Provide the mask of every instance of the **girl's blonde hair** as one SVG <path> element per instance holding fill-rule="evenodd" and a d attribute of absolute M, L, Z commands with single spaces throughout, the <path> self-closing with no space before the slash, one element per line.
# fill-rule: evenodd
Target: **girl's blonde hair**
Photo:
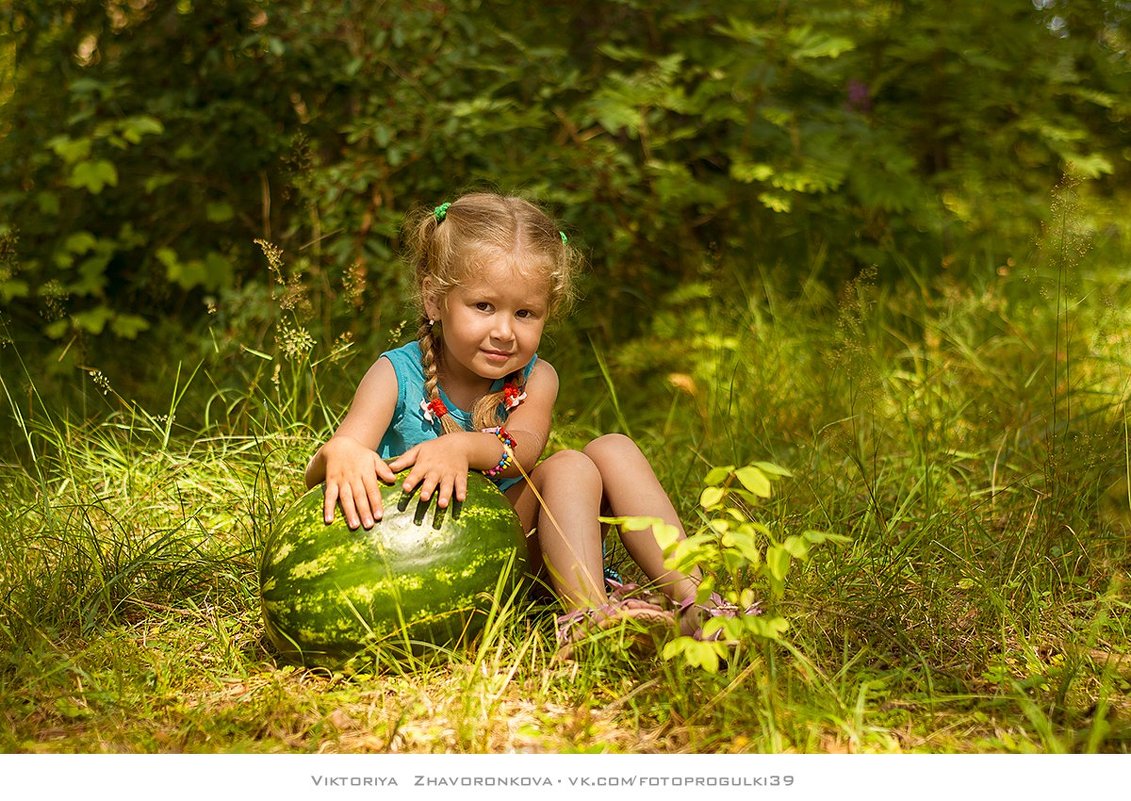
<path fill-rule="evenodd" d="M 581 259 L 576 249 L 570 246 L 558 225 L 540 208 L 521 198 L 490 193 L 466 194 L 448 205 L 444 213 L 423 208 L 411 215 L 406 223 L 409 257 L 415 272 L 415 284 L 422 306 L 421 323 L 418 333 L 425 379 L 425 393 L 429 401 L 439 399 L 438 369 L 442 358 L 442 331 L 437 334 L 423 309 L 426 292 L 430 292 L 433 300 L 442 303 L 450 291 L 473 275 L 478 268 L 491 261 L 506 260 L 522 273 L 546 279 L 548 287 L 548 315 L 553 316 L 566 310 L 575 297 L 574 279 Z M 504 400 L 504 390 L 481 397 L 472 410 L 473 426 L 476 430 L 500 424 L 498 409 Z M 449 413 L 441 418 L 443 433 L 464 430 Z M 505 383 L 512 383 L 521 388 L 526 381 L 521 369 L 506 377 Z"/>

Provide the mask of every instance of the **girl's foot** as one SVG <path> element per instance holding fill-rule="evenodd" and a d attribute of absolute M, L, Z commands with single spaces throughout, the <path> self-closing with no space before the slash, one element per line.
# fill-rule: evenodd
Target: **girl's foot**
<path fill-rule="evenodd" d="M 636 624 L 640 636 L 634 637 L 633 647 L 646 649 L 654 646 L 653 632 L 669 630 L 675 621 L 672 613 L 653 603 L 637 598 L 614 598 L 600 607 L 580 609 L 558 616 L 557 625 L 558 658 L 564 661 L 572 657 L 574 645 L 593 633 L 605 631 L 626 623 Z"/>
<path fill-rule="evenodd" d="M 678 612 L 681 634 L 702 641 L 717 641 L 724 638 L 723 630 L 718 630 L 709 635 L 704 635 L 703 626 L 710 618 L 723 617 L 733 618 L 739 615 L 761 615 L 761 607 L 756 603 L 743 609 L 723 598 L 717 593 L 712 593 L 705 604 L 696 604 L 694 595 L 684 600 L 678 607 Z"/>
<path fill-rule="evenodd" d="M 672 604 L 669 598 L 660 591 L 647 589 L 634 582 L 622 582 L 606 575 L 605 580 L 606 588 L 610 601 L 633 600 L 643 600 L 662 609 L 672 609 Z"/>

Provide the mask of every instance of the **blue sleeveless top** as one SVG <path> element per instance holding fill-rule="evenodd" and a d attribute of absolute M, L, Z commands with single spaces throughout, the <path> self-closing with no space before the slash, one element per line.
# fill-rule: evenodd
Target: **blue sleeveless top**
<path fill-rule="evenodd" d="M 397 402 L 392 421 L 378 446 L 377 453 L 385 461 L 403 453 L 412 447 L 439 436 L 439 425 L 426 419 L 420 405 L 425 398 L 425 380 L 419 342 L 411 341 L 402 347 L 382 353 L 381 357 L 389 360 L 394 368 L 398 387 Z M 438 393 L 454 419 L 466 430 L 472 430 L 472 419 L 470 414 L 452 403 L 441 387 Z M 496 479 L 495 483 L 503 492 L 520 481 L 522 477 Z M 536 354 L 523 369 L 523 378 L 527 380 L 538 358 Z M 491 385 L 490 392 L 501 390 L 504 384 L 503 379 L 498 379 Z M 507 419 L 508 412 L 500 408 L 501 419 Z"/>

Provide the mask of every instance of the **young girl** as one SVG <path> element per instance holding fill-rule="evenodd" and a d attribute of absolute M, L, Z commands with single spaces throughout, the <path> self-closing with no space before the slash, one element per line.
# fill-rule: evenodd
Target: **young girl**
<path fill-rule="evenodd" d="M 555 223 L 535 206 L 519 198 L 472 193 L 410 219 L 410 250 L 423 316 L 416 341 L 381 355 L 362 379 L 349 412 L 331 439 L 318 450 L 305 471 L 308 488 L 325 481 L 325 520 L 331 522 L 337 505 L 351 528 L 372 526 L 383 514 L 378 482 L 392 483 L 396 472 L 411 468 L 402 486 L 407 493 L 419 488 L 423 501 L 437 495 L 440 508 L 465 499 L 467 471 L 480 470 L 497 483 L 514 507 L 527 534 L 531 570 L 546 574 L 567 612 L 559 618 L 559 639 L 567 644 L 586 631 L 630 618 L 647 625 L 671 625 L 673 613 L 654 603 L 616 591 L 609 597 L 604 579 L 600 515 L 657 517 L 683 531 L 676 512 L 643 454 L 631 440 L 621 435 L 600 436 L 581 451 L 560 451 L 539 462 L 547 441 L 559 380 L 552 366 L 536 354 L 545 323 L 571 301 L 577 256 Z M 662 553 L 650 529 L 621 535 L 629 555 L 685 616 L 684 627 L 693 631 L 705 610 L 693 608 L 697 579 L 664 569 Z M 508 446 L 534 486 L 524 480 L 504 445 Z M 712 604 L 711 614 L 731 613 Z"/>

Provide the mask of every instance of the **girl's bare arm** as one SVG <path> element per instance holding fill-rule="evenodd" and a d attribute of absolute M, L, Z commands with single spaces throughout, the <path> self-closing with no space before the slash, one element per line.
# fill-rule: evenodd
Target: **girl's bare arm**
<path fill-rule="evenodd" d="M 397 400 L 397 383 L 394 368 L 387 358 L 379 358 L 361 380 L 347 415 L 333 435 L 315 454 L 306 468 L 305 481 L 309 488 L 325 481 L 326 486 L 324 510 L 326 522 L 332 522 L 335 505 L 340 504 L 348 525 L 353 528 L 363 525 L 368 528 L 383 515 L 379 481 L 394 482 L 393 470 L 376 454 L 376 448 L 392 420 Z"/>

